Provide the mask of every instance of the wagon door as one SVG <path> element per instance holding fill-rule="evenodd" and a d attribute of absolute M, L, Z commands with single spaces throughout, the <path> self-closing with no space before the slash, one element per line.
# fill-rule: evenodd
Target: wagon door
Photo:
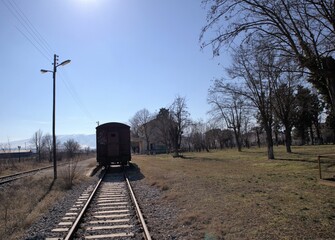
<path fill-rule="evenodd" d="M 108 135 L 108 156 L 113 156 L 111 157 L 118 156 L 119 156 L 119 136 L 118 132 L 110 132 Z"/>

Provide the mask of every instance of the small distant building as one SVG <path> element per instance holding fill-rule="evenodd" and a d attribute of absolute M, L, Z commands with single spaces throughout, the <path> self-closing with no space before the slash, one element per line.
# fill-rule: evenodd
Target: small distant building
<path fill-rule="evenodd" d="M 147 123 L 147 125 L 149 133 L 149 141 L 147 142 L 144 136 L 131 136 L 131 141 L 132 153 L 143 154 L 156 154 L 165 153 L 168 151 L 168 147 L 164 144 L 161 138 L 161 134 L 160 131 L 157 126 L 158 124 L 156 119 L 154 119 Z"/>
<path fill-rule="evenodd" d="M 24 158 L 33 157 L 34 155 L 34 153 L 30 150 L 5 150 L 0 152 L 0 159 L 17 158 Z"/>
<path fill-rule="evenodd" d="M 143 139 L 139 138 L 141 137 L 131 136 L 131 149 L 132 153 L 137 154 L 142 154 L 143 150 Z"/>

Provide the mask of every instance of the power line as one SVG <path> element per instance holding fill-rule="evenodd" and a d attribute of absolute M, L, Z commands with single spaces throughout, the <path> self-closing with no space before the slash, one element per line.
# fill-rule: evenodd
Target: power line
<path fill-rule="evenodd" d="M 86 117 L 92 121 L 95 121 L 92 114 L 88 111 L 85 105 L 84 105 L 76 91 L 74 86 L 70 80 L 70 79 L 65 76 L 62 71 L 62 73 L 60 73 L 61 77 L 61 78 L 66 88 L 73 99 L 77 104 L 78 106 L 83 112 L 86 116 Z"/>
<path fill-rule="evenodd" d="M 18 5 L 13 1 L 7 0 L 2 0 L 3 3 L 10 12 L 13 15 L 23 28 L 23 30 L 16 26 L 16 28 L 33 46 L 42 56 L 50 62 L 53 57 L 52 49 L 46 40 L 42 36 L 26 15 L 24 13 Z M 61 73 L 62 78 L 61 78 L 66 88 L 70 95 L 77 104 L 85 114 L 90 120 L 94 121 L 92 115 L 87 109 L 81 100 L 74 87 L 70 80 Z"/>
<path fill-rule="evenodd" d="M 48 51 L 51 56 L 53 55 L 53 51 L 49 44 L 48 43 L 39 32 L 34 26 L 29 19 L 20 8 L 15 2 L 14 0 L 13 2 L 14 4 L 21 14 L 25 20 L 25 21 L 30 29 L 32 30 L 40 41 L 41 44 L 45 47 L 46 51 Z"/>
<path fill-rule="evenodd" d="M 14 5 L 11 1 L 6 2 L 5 0 L 1 0 L 6 7 L 19 23 L 23 29 L 20 29 L 20 28 L 16 26 L 16 28 L 34 47 L 37 50 L 50 62 L 52 58 L 52 55 L 50 46 L 37 30 L 29 20 L 28 18 L 18 6 L 14 1 Z"/>
<path fill-rule="evenodd" d="M 17 30 L 31 43 L 36 49 L 38 51 L 42 54 L 42 56 L 46 58 L 46 60 L 50 61 L 49 57 L 42 52 L 31 40 L 32 39 L 28 39 L 30 38 L 25 34 L 18 28 L 16 27 Z"/>

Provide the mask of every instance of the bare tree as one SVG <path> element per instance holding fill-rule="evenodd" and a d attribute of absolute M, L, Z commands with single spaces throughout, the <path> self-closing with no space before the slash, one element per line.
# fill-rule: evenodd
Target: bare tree
<path fill-rule="evenodd" d="M 270 51 L 264 51 L 269 48 L 264 47 L 263 43 L 258 43 L 260 44 L 250 46 L 247 50 L 242 47 L 237 50 L 233 58 L 234 64 L 227 70 L 231 78 L 244 80 L 243 81 L 242 85 L 238 86 L 226 85 L 225 88 L 239 95 L 245 96 L 254 106 L 258 110 L 262 126 L 266 133 L 268 156 L 269 159 L 274 159 L 272 132 L 273 116 L 273 88 L 271 83 L 278 77 L 278 70 L 273 66 L 276 66 L 274 53 Z"/>
<path fill-rule="evenodd" d="M 144 108 L 136 113 L 133 118 L 130 119 L 130 122 L 133 132 L 137 135 L 144 138 L 146 142 L 147 148 L 147 152 L 151 151 L 150 150 L 150 136 L 152 133 L 152 126 L 149 125 L 149 122 L 153 119 L 152 115 L 148 110 Z"/>
<path fill-rule="evenodd" d="M 179 150 L 184 129 L 185 130 L 186 129 L 190 122 L 189 116 L 189 112 L 187 110 L 186 99 L 183 97 L 177 96 L 172 104 L 169 109 L 170 111 L 170 116 L 172 121 L 170 121 L 169 131 L 173 145 L 174 149 L 174 157 L 179 157 Z"/>
<path fill-rule="evenodd" d="M 30 141 L 31 141 L 31 142 L 35 147 L 38 158 L 38 161 L 41 161 L 41 154 L 43 150 L 44 147 L 43 142 L 43 132 L 40 130 L 39 130 L 35 132 Z"/>
<path fill-rule="evenodd" d="M 313 124 L 315 124 L 314 120 L 318 121 L 318 119 L 323 109 L 321 104 L 317 95 L 312 93 L 310 89 L 299 85 L 297 89 L 296 98 L 296 108 L 297 114 L 295 123 L 295 127 L 298 136 L 301 137 L 301 144 L 306 144 L 310 138 L 312 144 L 314 144 Z M 309 128 L 309 134 L 307 133 Z M 317 127 L 317 125 L 314 126 Z M 319 137 L 321 136 L 316 136 Z"/>
<path fill-rule="evenodd" d="M 250 148 L 250 142 L 251 126 L 251 115 L 247 114 L 243 119 L 242 124 L 242 143 L 244 143 L 244 146 L 248 148 Z"/>
<path fill-rule="evenodd" d="M 76 177 L 79 158 L 74 156 L 78 153 L 79 149 L 80 151 L 80 146 L 78 142 L 73 139 L 69 139 L 63 144 L 65 148 L 68 157 L 67 162 L 67 166 L 65 166 L 63 174 L 64 184 L 65 182 L 65 187 L 69 189 L 72 187 L 74 178 Z"/>
<path fill-rule="evenodd" d="M 236 144 L 238 151 L 242 151 L 242 142 L 241 129 L 244 122 L 247 118 L 248 113 L 247 109 L 246 100 L 245 96 L 238 93 L 234 90 L 232 90 L 229 84 L 224 84 L 222 80 L 216 80 L 210 88 L 208 92 L 208 97 L 207 101 L 212 107 L 210 112 L 213 116 L 215 118 L 219 120 L 223 119 L 228 129 L 232 129 L 234 133 Z"/>
<path fill-rule="evenodd" d="M 43 136 L 43 144 L 45 148 L 48 153 L 49 160 L 51 163 L 52 159 L 52 151 L 53 147 L 52 140 L 52 136 L 48 133 Z"/>
<path fill-rule="evenodd" d="M 80 146 L 78 142 L 73 139 L 70 139 L 68 140 L 63 144 L 65 148 L 67 155 L 69 158 L 73 158 L 75 155 L 80 150 Z"/>
<path fill-rule="evenodd" d="M 295 60 L 298 65 L 307 70 L 310 74 L 308 81 L 312 83 L 324 97 L 334 112 L 335 110 L 335 62 L 334 58 L 335 46 L 335 2 L 328 0 L 280 0 L 276 1 L 262 0 L 203 0 L 204 6 L 208 7 L 207 24 L 201 31 L 200 38 L 203 47 L 212 46 L 214 55 L 219 55 L 220 51 L 223 46 L 231 46 L 232 41 L 239 40 L 243 43 L 249 44 L 261 40 L 265 41 L 273 48 L 280 52 L 281 55 Z M 206 33 L 210 31 L 217 33 L 209 35 L 208 40 Z"/>
<path fill-rule="evenodd" d="M 86 155 L 89 155 L 91 151 L 90 147 L 88 146 L 84 148 L 84 151 Z"/>
<path fill-rule="evenodd" d="M 291 149 L 292 139 L 292 127 L 293 129 L 296 113 L 296 98 L 294 92 L 296 90 L 297 86 L 300 76 L 295 74 L 293 71 L 286 71 L 281 73 L 281 76 L 273 81 L 272 84 L 274 91 L 273 108 L 275 115 L 279 120 L 284 127 L 285 135 L 285 141 L 286 150 L 289 154 L 293 151 Z"/>
<path fill-rule="evenodd" d="M 204 134 L 206 143 L 209 149 L 222 149 L 226 146 L 225 141 L 225 136 L 223 136 L 223 131 L 219 128 L 218 128 L 213 125 L 209 127 Z"/>
<path fill-rule="evenodd" d="M 190 120 L 190 123 L 188 127 L 189 130 L 188 131 L 189 144 L 191 144 L 193 149 L 196 151 L 200 151 L 199 152 L 205 149 L 207 151 L 209 151 L 208 147 L 206 143 L 205 133 L 206 131 L 206 126 L 204 122 L 200 120 L 199 121 L 195 121 L 191 122 Z M 189 146 L 189 151 L 191 148 L 191 146 Z"/>
<path fill-rule="evenodd" d="M 262 128 L 259 126 L 253 126 L 251 129 L 251 131 L 255 133 L 256 135 L 256 140 L 255 138 L 258 147 L 260 148 L 261 146 L 261 140 L 260 136 L 262 133 Z"/>

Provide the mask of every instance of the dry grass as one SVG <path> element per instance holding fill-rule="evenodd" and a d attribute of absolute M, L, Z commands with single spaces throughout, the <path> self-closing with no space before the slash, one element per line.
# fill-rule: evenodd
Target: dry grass
<path fill-rule="evenodd" d="M 10 187 L 1 187 L 0 194 L 0 240 L 22 239 L 22 237 L 32 224 L 37 220 L 55 203 L 61 199 L 65 195 L 67 190 L 64 186 L 64 180 L 60 176 L 53 184 L 53 173 L 51 169 L 48 173 L 42 173 L 13 182 Z M 87 180 L 86 172 L 95 159 L 90 159 L 90 160 L 79 162 L 78 165 L 82 171 L 80 175 L 77 175 L 74 181 L 75 184 Z M 62 172 L 62 167 L 60 167 L 58 171 Z"/>
<path fill-rule="evenodd" d="M 67 159 L 62 167 L 59 175 L 62 180 L 64 188 L 66 189 L 70 189 L 72 188 L 74 179 L 78 176 L 82 170 L 78 167 L 78 162 L 81 160 L 77 157 L 69 159 Z"/>
<path fill-rule="evenodd" d="M 29 177 L 24 180 L 19 180 L 12 184 L 11 188 L 5 188 L 0 194 L 1 203 L 0 210 L 0 233 L 1 239 L 16 239 L 24 233 L 24 230 L 28 228 L 34 222 L 41 211 L 43 212 L 53 201 L 57 201 L 64 193 L 61 189 L 56 186 L 50 193 L 49 191 L 52 185 L 52 177 L 40 176 L 35 176 L 33 177 Z"/>
<path fill-rule="evenodd" d="M 23 160 L 20 162 L 19 162 L 16 160 L 8 160 L 8 162 L 5 162 L 5 160 L 1 159 L 0 170 L 0 176 L 3 176 L 13 174 L 19 172 L 27 171 L 38 168 L 52 165 L 52 163 L 48 162 L 36 162 L 36 160 L 32 159 L 27 160 Z"/>
<path fill-rule="evenodd" d="M 276 160 L 267 160 L 265 150 L 257 148 L 246 150 L 241 153 L 231 150 L 206 153 L 184 153 L 185 159 L 173 158 L 167 155 L 145 156 L 134 156 L 133 160 L 139 167 L 147 183 L 160 188 L 163 192 L 162 202 L 174 201 L 179 209 L 178 223 L 175 224 L 177 232 L 191 232 L 199 239 L 324 239 L 335 239 L 335 188 L 318 184 L 317 154 L 335 153 L 335 146 L 310 146 L 308 147 L 293 147 L 293 154 L 287 154 L 283 147 L 275 148 Z"/>
<path fill-rule="evenodd" d="M 20 172 L 27 171 L 39 168 L 53 165 L 53 162 L 45 161 L 37 162 L 35 158 L 22 158 L 20 162 L 16 159 L 0 159 L 0 176 L 3 176 L 13 174 Z M 91 158 L 95 158 L 95 154 L 90 154 L 88 155 L 82 155 L 75 157 L 80 161 Z M 59 165 L 60 164 L 68 162 L 68 159 L 64 159 L 61 161 L 59 161 Z M 92 166 L 96 164 L 96 162 L 92 162 Z"/>

